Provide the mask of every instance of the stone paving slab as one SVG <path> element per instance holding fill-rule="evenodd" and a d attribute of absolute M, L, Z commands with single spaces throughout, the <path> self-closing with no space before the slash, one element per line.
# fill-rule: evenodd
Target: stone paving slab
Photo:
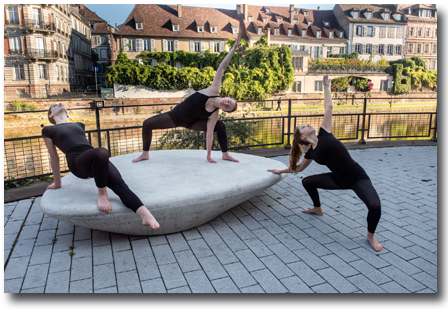
<path fill-rule="evenodd" d="M 121 235 L 78 227 L 44 216 L 39 207 L 40 196 L 4 204 L 5 247 L 4 293 L 437 293 L 437 146 L 419 146 L 415 147 L 396 147 L 350 150 L 352 157 L 362 165 L 371 178 L 382 202 L 382 215 L 376 235 L 385 248 L 380 252 L 373 251 L 365 239 L 367 209 L 351 190 L 320 190 L 321 200 L 325 215 L 320 217 L 305 214 L 301 211 L 313 205 L 301 182 L 305 176 L 327 172 L 327 168 L 313 162 L 304 172 L 289 175 L 281 182 L 200 227 L 174 234 L 150 237 Z M 283 155 L 273 158 L 287 164 L 288 156 Z"/>

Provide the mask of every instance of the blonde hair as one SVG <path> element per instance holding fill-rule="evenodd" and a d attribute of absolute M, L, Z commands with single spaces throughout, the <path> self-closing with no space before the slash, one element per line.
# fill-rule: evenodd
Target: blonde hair
<path fill-rule="evenodd" d="M 292 145 L 290 153 L 290 168 L 294 170 L 296 169 L 298 161 L 299 161 L 304 152 L 302 146 L 303 145 L 309 146 L 310 144 L 307 142 L 301 139 L 301 135 L 300 131 L 298 127 L 297 126 L 294 132 Z"/>

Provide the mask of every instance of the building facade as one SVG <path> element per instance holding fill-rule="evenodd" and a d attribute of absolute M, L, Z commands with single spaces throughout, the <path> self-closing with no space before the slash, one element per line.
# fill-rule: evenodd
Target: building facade
<path fill-rule="evenodd" d="M 361 59 L 367 59 L 372 58 L 374 62 L 379 60 L 383 57 L 387 60 L 396 60 L 404 57 L 404 53 L 406 30 L 406 22 L 403 15 L 395 9 L 395 5 L 371 5 L 365 4 L 361 5 L 343 4 L 336 4 L 333 10 L 337 20 L 345 32 L 349 39 L 348 48 L 348 52 L 358 52 Z"/>
<path fill-rule="evenodd" d="M 111 26 L 103 19 L 86 7 L 84 6 L 80 11 L 89 22 L 91 30 L 91 44 L 92 48 L 98 56 L 98 59 L 95 66 L 98 68 L 97 77 L 97 85 L 106 86 L 106 70 L 111 64 L 111 47 L 113 44 L 113 33 L 115 32 L 115 28 Z"/>
<path fill-rule="evenodd" d="M 289 7 L 255 6 L 244 4 L 242 5 L 237 5 L 237 11 L 241 18 L 247 38 L 251 47 L 265 34 L 268 38 L 268 44 L 274 46 L 280 46 L 285 45 L 289 46 L 292 50 L 305 51 L 309 54 L 311 58 L 327 58 L 329 54 L 347 53 L 347 41 L 343 30 L 339 25 L 332 11 L 311 10 L 299 8 L 295 8 L 293 4 Z"/>
<path fill-rule="evenodd" d="M 402 14 L 407 23 L 407 29 L 405 38 L 404 57 L 411 58 L 414 56 L 421 56 L 425 61 L 429 70 L 437 70 L 437 5 L 411 4 L 399 4 L 396 11 Z"/>
<path fill-rule="evenodd" d="M 236 38 L 241 31 L 240 22 L 235 10 L 220 10 L 212 8 L 194 7 L 178 5 L 174 6 L 146 4 L 137 4 L 123 25 L 114 33 L 118 50 L 122 49 L 131 60 L 140 61 L 139 54 L 144 51 L 152 52 L 159 51 L 173 52 L 183 50 L 188 52 L 203 53 L 207 50 L 218 53 L 229 49 L 224 43 L 230 38 Z M 182 67 L 179 62 L 170 66 Z M 156 60 L 152 59 L 151 65 L 157 64 Z"/>

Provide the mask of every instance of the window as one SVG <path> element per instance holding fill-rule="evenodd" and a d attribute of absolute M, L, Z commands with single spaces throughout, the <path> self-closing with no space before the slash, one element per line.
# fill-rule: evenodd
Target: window
<path fill-rule="evenodd" d="M 90 24 L 92 30 L 96 30 L 96 24 Z"/>
<path fill-rule="evenodd" d="M 396 54 L 401 55 L 402 51 L 401 53 L 402 49 L 402 46 L 400 45 L 396 45 L 395 52 L 396 50 Z"/>
<path fill-rule="evenodd" d="M 201 46 L 200 42 L 194 42 L 194 52 L 200 52 L 201 50 Z"/>
<path fill-rule="evenodd" d="M 18 7 L 14 6 L 15 7 L 9 7 L 9 19 L 12 23 L 17 24 L 19 23 Z"/>
<path fill-rule="evenodd" d="M 329 33 L 329 38 L 333 38 L 333 33 L 331 30 Z"/>
<path fill-rule="evenodd" d="M 438 45 L 434 44 L 432 46 L 432 53 L 435 54 L 437 53 L 437 46 Z"/>
<path fill-rule="evenodd" d="M 426 37 L 430 37 L 430 28 L 426 28 Z"/>
<path fill-rule="evenodd" d="M 387 48 L 387 54 L 389 55 L 393 55 L 393 45 L 388 45 Z"/>
<path fill-rule="evenodd" d="M 21 41 L 19 36 L 13 36 L 15 37 L 11 37 L 9 41 L 10 50 L 12 51 L 21 52 L 22 50 Z"/>
<path fill-rule="evenodd" d="M 306 37 L 306 30 L 302 30 L 302 37 Z"/>
<path fill-rule="evenodd" d="M 321 32 L 319 31 L 316 32 L 316 37 L 320 38 L 321 36 Z"/>
<path fill-rule="evenodd" d="M 372 12 L 367 12 L 367 19 L 372 19 Z"/>
<path fill-rule="evenodd" d="M 203 33 L 204 31 L 204 27 L 202 26 L 198 26 L 198 32 Z"/>
<path fill-rule="evenodd" d="M 220 43 L 218 42 L 212 42 L 213 50 L 213 52 L 218 52 L 216 53 L 220 52 Z"/>
<path fill-rule="evenodd" d="M 304 11 L 304 16 L 308 16 L 308 12 L 306 11 Z"/>
<path fill-rule="evenodd" d="M 136 29 L 138 30 L 142 30 L 142 23 L 136 23 Z"/>
<path fill-rule="evenodd" d="M 233 34 L 238 34 L 238 27 L 233 27 Z"/>
<path fill-rule="evenodd" d="M 390 14 L 389 13 L 385 13 L 384 15 L 384 19 L 387 20 L 391 19 L 390 18 Z"/>
<path fill-rule="evenodd" d="M 59 67 L 60 66 L 56 65 L 56 77 L 58 81 L 59 79 Z M 78 58 L 75 58 L 75 60 L 78 60 Z"/>
<path fill-rule="evenodd" d="M 339 53 L 344 54 L 345 52 L 345 47 L 340 47 L 339 49 Z"/>
<path fill-rule="evenodd" d="M 262 28 L 260 27 L 258 27 L 258 34 L 260 34 L 260 36 L 263 32 L 262 33 Z"/>
<path fill-rule="evenodd" d="M 379 32 L 379 37 L 381 38 L 385 38 L 386 36 L 386 27 L 380 27 Z"/>
<path fill-rule="evenodd" d="M 14 65 L 14 79 L 18 80 L 22 80 L 25 79 L 24 69 L 24 65 Z"/>
<path fill-rule="evenodd" d="M 414 29 L 415 28 L 411 27 L 410 26 L 408 36 L 413 36 L 414 34 Z"/>
<path fill-rule="evenodd" d="M 355 52 L 360 53 L 361 53 L 361 44 L 355 44 Z"/>
<path fill-rule="evenodd" d="M 388 31 L 388 38 L 395 38 L 395 28 L 389 28 Z"/>
<path fill-rule="evenodd" d="M 433 59 L 430 63 L 430 70 L 435 70 L 435 65 L 436 63 Z"/>
<path fill-rule="evenodd" d="M 306 51 L 305 46 L 304 45 L 300 45 L 299 50 L 302 51 Z"/>
<path fill-rule="evenodd" d="M 302 90 L 301 89 L 301 81 L 296 81 L 298 82 L 295 82 L 293 86 L 293 90 L 291 91 L 295 92 L 299 92 L 299 94 Z"/>
<path fill-rule="evenodd" d="M 424 47 L 424 53 L 427 54 L 429 53 L 429 48 L 430 50 L 429 45 L 430 44 L 425 44 Z"/>
<path fill-rule="evenodd" d="M 279 18 L 277 21 L 278 23 L 282 23 L 282 19 Z"/>
<path fill-rule="evenodd" d="M 323 90 L 323 81 L 315 81 L 315 91 L 318 92 L 322 92 Z"/>
<path fill-rule="evenodd" d="M 167 43 L 167 51 L 171 51 L 170 52 L 174 51 L 174 40 L 168 40 Z"/>
<path fill-rule="evenodd" d="M 331 48 L 333 47 L 327 47 L 327 53 L 326 57 L 328 58 L 330 54 L 331 54 L 333 49 Z"/>
<path fill-rule="evenodd" d="M 412 9 L 410 8 L 408 8 L 408 14 L 411 15 L 412 13 Z"/>
<path fill-rule="evenodd" d="M 372 37 L 373 35 L 373 27 L 367 27 L 367 36 L 368 36 Z"/>
<path fill-rule="evenodd" d="M 362 27 L 360 26 L 356 26 L 356 35 L 358 36 L 362 36 Z"/>
<path fill-rule="evenodd" d="M 413 53 L 413 49 L 414 45 L 411 43 L 409 44 L 408 45 L 408 53 Z"/>
<path fill-rule="evenodd" d="M 344 36 L 344 32 L 340 32 L 339 34 L 339 38 L 343 38 Z"/>
<path fill-rule="evenodd" d="M 327 28 L 329 26 L 329 22 L 324 22 L 324 24 Z"/>
<path fill-rule="evenodd" d="M 382 80 L 381 83 L 380 87 L 380 91 L 384 91 L 387 92 L 388 86 L 388 81 L 386 80 Z"/>
<path fill-rule="evenodd" d="M 379 45 L 378 48 L 378 54 L 383 55 L 384 55 L 384 45 Z"/>
<path fill-rule="evenodd" d="M 418 37 L 422 37 L 422 28 L 418 28 Z"/>
<path fill-rule="evenodd" d="M 292 29 L 288 29 L 288 35 L 291 36 L 292 34 Z"/>
<path fill-rule="evenodd" d="M 217 28 L 218 27 L 215 26 L 211 27 L 211 33 L 217 33 Z"/>
<path fill-rule="evenodd" d="M 267 23 L 267 19 L 265 17 L 263 20 L 263 23 Z"/>
<path fill-rule="evenodd" d="M 435 28 L 434 31 L 434 37 L 437 37 L 437 28 Z"/>
<path fill-rule="evenodd" d="M 253 21 L 253 17 L 251 16 L 248 17 L 249 22 L 252 22 Z"/>
<path fill-rule="evenodd" d="M 353 18 L 355 18 L 355 19 L 359 18 L 359 12 L 358 11 L 354 11 L 353 14 Z"/>
<path fill-rule="evenodd" d="M 173 25 L 173 30 L 174 32 L 178 32 L 179 30 L 179 25 L 175 24 L 177 25 Z"/>
<path fill-rule="evenodd" d="M 323 47 L 316 47 L 318 46 L 314 47 L 313 52 L 314 50 L 314 58 L 322 58 L 323 56 Z"/>
<path fill-rule="evenodd" d="M 41 20 L 40 14 L 40 10 L 36 8 L 33 8 L 33 20 L 34 26 L 35 26 L 39 27 Z"/>
<path fill-rule="evenodd" d="M 311 21 L 309 21 L 308 24 L 310 26 L 314 23 Z"/>
<path fill-rule="evenodd" d="M 417 48 L 416 52 L 419 53 L 421 53 L 421 44 L 417 44 Z"/>
<path fill-rule="evenodd" d="M 401 20 L 401 14 L 397 14 L 396 16 L 396 20 L 399 21 Z"/>
<path fill-rule="evenodd" d="M 294 57 L 292 60 L 292 64 L 294 69 L 297 70 L 302 70 L 303 66 L 303 58 L 301 57 Z"/>
<path fill-rule="evenodd" d="M 266 11 L 266 13 L 270 14 L 271 13 L 270 9 L 267 8 Z"/>
<path fill-rule="evenodd" d="M 294 20 L 294 23 L 297 24 L 298 24 L 298 20 Z"/>
<path fill-rule="evenodd" d="M 106 36 L 102 36 L 100 37 L 101 41 L 101 44 L 104 44 L 106 41 Z"/>
<path fill-rule="evenodd" d="M 134 51 L 136 50 L 135 39 L 128 39 L 128 43 L 129 47 L 128 50 L 130 51 Z"/>
<path fill-rule="evenodd" d="M 371 54 L 372 52 L 372 46 L 371 44 L 367 44 L 366 47 L 366 54 Z"/>
<path fill-rule="evenodd" d="M 107 56 L 107 50 L 105 49 L 101 49 L 100 52 L 100 57 L 101 59 L 105 59 L 109 58 Z"/>
<path fill-rule="evenodd" d="M 274 29 L 274 35 L 279 35 L 279 29 Z"/>

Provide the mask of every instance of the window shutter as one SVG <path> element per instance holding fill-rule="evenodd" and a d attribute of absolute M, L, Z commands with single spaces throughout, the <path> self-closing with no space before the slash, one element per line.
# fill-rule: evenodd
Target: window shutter
<path fill-rule="evenodd" d="M 136 39 L 136 51 L 143 51 L 143 39 Z"/>
<path fill-rule="evenodd" d="M 6 37 L 4 37 L 4 55 L 9 55 L 9 39 Z"/>
<path fill-rule="evenodd" d="M 362 35 L 364 38 L 367 34 L 367 27 L 365 26 L 363 27 L 362 28 Z"/>
<path fill-rule="evenodd" d="M 323 58 L 323 47 L 320 47 L 319 50 L 319 58 Z"/>
<path fill-rule="evenodd" d="M 128 39 L 124 38 L 123 37 L 123 41 L 124 51 L 128 51 L 129 49 L 127 43 L 128 45 Z"/>
<path fill-rule="evenodd" d="M 162 51 L 165 51 L 163 52 L 167 51 L 167 40 L 162 40 Z"/>
<path fill-rule="evenodd" d="M 155 51 L 155 41 L 156 40 L 152 39 L 150 41 L 150 51 L 153 52 Z"/>
<path fill-rule="evenodd" d="M 363 44 L 361 46 L 361 54 L 365 54 L 366 52 L 366 46 L 367 45 Z"/>
<path fill-rule="evenodd" d="M 372 48 L 372 53 L 373 55 L 377 55 L 378 53 L 379 46 L 377 45 L 373 45 Z"/>
<path fill-rule="evenodd" d="M 376 27 L 372 27 L 372 37 L 375 37 L 376 33 Z"/>
<path fill-rule="evenodd" d="M 224 50 L 224 42 L 220 42 L 220 52 L 223 52 Z"/>
<path fill-rule="evenodd" d="M 174 40 L 174 51 L 177 52 L 178 50 L 178 41 L 176 40 Z"/>
<path fill-rule="evenodd" d="M 312 51 L 312 46 L 309 46 L 309 53 L 311 58 L 313 58 Z"/>
<path fill-rule="evenodd" d="M 194 52 L 194 41 L 190 41 L 190 52 Z"/>
<path fill-rule="evenodd" d="M 204 53 L 205 51 L 205 42 L 203 41 L 200 42 L 201 49 L 201 53 Z"/>

